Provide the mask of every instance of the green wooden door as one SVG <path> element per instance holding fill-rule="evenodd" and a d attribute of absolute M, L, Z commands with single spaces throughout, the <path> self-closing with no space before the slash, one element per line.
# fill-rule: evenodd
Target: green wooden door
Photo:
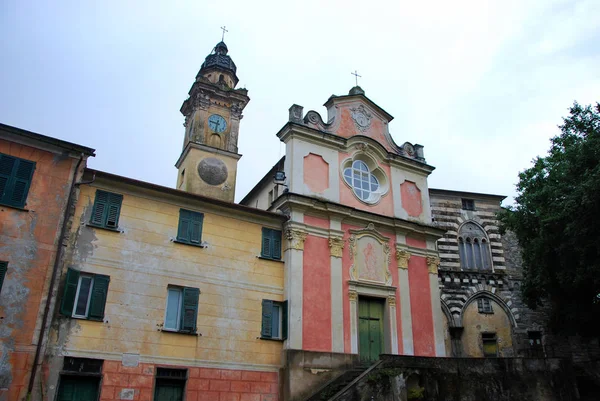
<path fill-rule="evenodd" d="M 183 401 L 183 383 L 180 381 L 173 381 L 161 379 L 162 380 L 157 380 L 155 391 L 155 401 Z"/>
<path fill-rule="evenodd" d="M 383 353 L 383 327 L 384 305 L 382 300 L 370 298 L 359 298 L 359 355 L 361 361 L 373 361 L 378 359 L 380 354 Z"/>
<path fill-rule="evenodd" d="M 62 376 L 57 401 L 98 401 L 98 386 L 99 382 L 98 378 L 67 376 L 66 376 Z"/>

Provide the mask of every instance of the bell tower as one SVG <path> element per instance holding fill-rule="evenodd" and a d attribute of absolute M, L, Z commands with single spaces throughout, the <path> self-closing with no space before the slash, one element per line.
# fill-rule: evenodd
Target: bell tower
<path fill-rule="evenodd" d="M 185 132 L 182 152 L 176 164 L 178 170 L 177 189 L 230 202 L 234 201 L 237 167 L 237 163 L 241 156 L 238 152 L 238 142 L 239 128 L 242 112 L 250 100 L 245 89 L 235 89 L 239 79 L 236 74 L 237 68 L 228 53 L 228 48 L 222 40 L 214 48 L 204 61 L 189 92 L 189 97 L 184 101 L 180 111 L 185 117 Z"/>

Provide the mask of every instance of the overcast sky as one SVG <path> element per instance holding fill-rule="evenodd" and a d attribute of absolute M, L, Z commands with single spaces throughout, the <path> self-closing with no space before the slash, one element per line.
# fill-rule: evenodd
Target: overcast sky
<path fill-rule="evenodd" d="M 0 0 L 0 122 L 95 148 L 97 156 L 89 161 L 90 167 L 174 188 L 177 175 L 174 165 L 180 153 L 184 134 L 183 116 L 178 112 L 205 57 L 221 38 L 220 26 L 227 25 L 225 41 L 238 68 L 239 87 L 247 87 L 251 99 L 241 124 L 239 150 L 243 155 L 239 165 L 236 200 L 240 200 L 283 154 L 283 148 L 275 134 L 287 122 L 288 108 L 295 103 L 326 115 L 323 104 L 331 94 L 345 95 L 354 84 L 353 70 L 363 76 L 359 81 L 367 96 L 395 117 L 389 128 L 396 142 L 422 143 L 428 163 L 436 167 L 429 180 L 430 187 L 507 195 L 512 199 L 518 172 L 528 167 L 535 156 L 544 154 L 574 99 L 585 105 L 600 100 L 600 0 L 404 1 L 186 1 L 58 1 Z"/>

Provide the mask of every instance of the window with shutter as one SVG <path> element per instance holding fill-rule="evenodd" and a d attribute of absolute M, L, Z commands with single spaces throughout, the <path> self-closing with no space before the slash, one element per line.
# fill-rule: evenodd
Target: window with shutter
<path fill-rule="evenodd" d="M 112 229 L 118 228 L 118 224 L 123 197 L 123 195 L 108 192 L 101 190 L 97 190 L 96 193 L 90 224 L 100 227 Z"/>
<path fill-rule="evenodd" d="M 196 245 L 201 245 L 201 239 L 203 220 L 203 214 L 198 212 L 191 211 L 183 209 L 180 209 L 180 213 L 178 229 L 177 240 L 178 242 Z"/>
<path fill-rule="evenodd" d="M 36 163 L 32 161 L 26 160 L 3 154 L 0 154 L 0 203 L 2 204 L 21 208 L 25 206 L 26 201 Z"/>
<path fill-rule="evenodd" d="M 282 259 L 281 258 L 281 231 L 267 228 L 262 228 L 262 238 L 261 257 L 266 258 L 278 260 Z"/>
<path fill-rule="evenodd" d="M 263 299 L 262 304 L 261 338 L 264 339 L 283 340 L 287 339 L 288 331 L 288 305 L 287 301 L 282 302 Z"/>
<path fill-rule="evenodd" d="M 103 275 L 85 273 L 69 268 L 66 276 L 60 312 L 64 315 L 76 318 L 103 321 L 110 277 Z"/>
<path fill-rule="evenodd" d="M 197 321 L 199 297 L 200 291 L 198 288 L 186 287 L 175 287 L 169 286 L 167 292 L 167 300 L 164 324 L 163 325 L 163 330 L 185 333 L 195 334 L 197 330 Z"/>
<path fill-rule="evenodd" d="M 2 289 L 3 283 L 7 270 L 8 262 L 6 262 L 2 261 L 1 263 L 0 261 L 0 292 Z"/>

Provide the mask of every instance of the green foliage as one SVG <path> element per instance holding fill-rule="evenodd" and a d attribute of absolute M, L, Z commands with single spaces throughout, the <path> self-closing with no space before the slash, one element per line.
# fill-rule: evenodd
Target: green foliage
<path fill-rule="evenodd" d="M 378 369 L 372 372 L 367 376 L 366 380 L 370 383 L 381 383 L 383 379 L 397 376 L 403 374 L 405 370 L 398 368 L 387 368 L 383 369 Z M 386 380 L 384 383 L 388 383 Z"/>
<path fill-rule="evenodd" d="M 598 334 L 596 321 L 600 311 L 600 105 L 583 107 L 575 102 L 560 128 L 562 133 L 551 140 L 552 144 L 547 156 L 535 158 L 532 167 L 520 173 L 515 206 L 501 212 L 499 216 L 503 228 L 515 232 L 522 250 L 524 276 L 522 295 L 528 306 L 533 308 L 549 301 L 552 309 L 551 326 L 557 331 L 587 335 Z"/>
<path fill-rule="evenodd" d="M 417 388 L 413 388 L 408 390 L 408 394 L 407 398 L 410 400 L 415 400 L 424 399 L 425 389 L 424 387 L 419 387 Z"/>

